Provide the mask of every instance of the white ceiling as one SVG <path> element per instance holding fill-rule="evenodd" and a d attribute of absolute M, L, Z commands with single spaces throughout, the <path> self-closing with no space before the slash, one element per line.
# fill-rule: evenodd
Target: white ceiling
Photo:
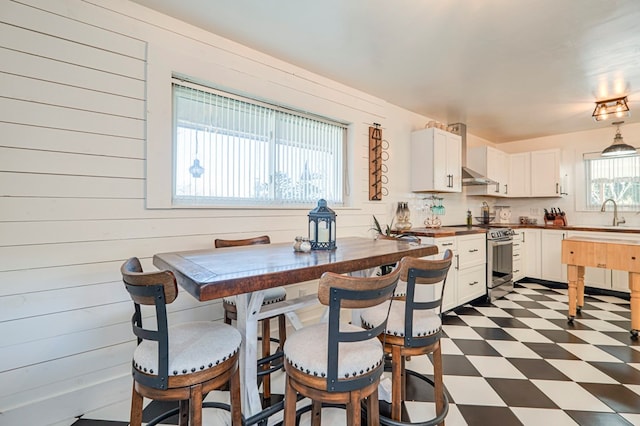
<path fill-rule="evenodd" d="M 591 117 L 595 100 L 627 95 L 632 113 L 625 123 L 640 122 L 640 0 L 325 0 L 321 1 L 283 0 L 133 0 L 138 3 L 383 99 L 391 103 L 445 123 L 464 122 L 471 133 L 497 143 L 610 126 L 610 122 L 595 122 Z"/>

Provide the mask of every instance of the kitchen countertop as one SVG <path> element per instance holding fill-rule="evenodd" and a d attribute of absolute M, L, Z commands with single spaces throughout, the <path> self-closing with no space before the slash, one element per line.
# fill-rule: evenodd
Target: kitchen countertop
<path fill-rule="evenodd" d="M 465 235 L 486 233 L 488 228 L 500 228 L 525 229 L 545 229 L 556 230 L 579 231 L 604 232 L 633 233 L 640 233 L 640 228 L 620 226 L 592 225 L 556 226 L 550 225 L 510 223 L 505 224 L 495 223 L 486 226 L 476 226 L 468 227 L 463 225 L 459 226 L 443 226 L 439 228 L 435 228 L 417 227 L 402 231 L 394 231 L 394 233 L 410 234 L 420 236 L 438 238 Z"/>

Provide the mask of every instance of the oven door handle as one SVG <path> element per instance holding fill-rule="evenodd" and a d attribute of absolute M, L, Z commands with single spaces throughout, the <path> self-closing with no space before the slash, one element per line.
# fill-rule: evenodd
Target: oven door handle
<path fill-rule="evenodd" d="M 490 245 L 491 244 L 493 246 L 497 246 L 512 245 L 513 243 L 513 241 L 511 240 L 507 241 L 491 241 Z"/>

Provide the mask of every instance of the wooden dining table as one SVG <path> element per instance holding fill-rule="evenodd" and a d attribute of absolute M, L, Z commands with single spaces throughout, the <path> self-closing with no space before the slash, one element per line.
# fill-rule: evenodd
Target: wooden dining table
<path fill-rule="evenodd" d="M 235 247 L 220 249 L 209 249 L 155 254 L 153 264 L 160 269 L 170 270 L 174 273 L 180 286 L 198 300 L 207 301 L 235 295 L 238 313 L 237 326 L 244 339 L 240 354 L 242 397 L 242 409 L 247 424 L 253 424 L 251 418 L 260 415 L 263 409 L 257 383 L 257 340 L 258 320 L 267 315 L 261 311 L 265 289 L 318 279 L 324 272 L 367 274 L 374 268 L 395 263 L 405 256 L 422 257 L 438 253 L 437 246 L 399 240 L 348 237 L 337 239 L 335 250 L 314 250 L 309 253 L 293 251 L 293 243 L 281 243 Z M 268 306 L 271 314 L 297 309 L 305 303 L 297 304 L 295 299 L 289 298 L 280 305 Z"/>

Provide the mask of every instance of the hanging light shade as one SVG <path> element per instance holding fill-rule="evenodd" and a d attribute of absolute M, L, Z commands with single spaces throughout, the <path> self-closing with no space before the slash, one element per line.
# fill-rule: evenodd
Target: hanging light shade
<path fill-rule="evenodd" d="M 611 123 L 617 126 L 617 131 L 613 143 L 602 152 L 601 155 L 607 157 L 620 156 L 633 155 L 637 153 L 636 149 L 632 146 L 625 143 L 624 142 L 620 132 L 620 125 L 625 122 L 622 121 Z"/>

